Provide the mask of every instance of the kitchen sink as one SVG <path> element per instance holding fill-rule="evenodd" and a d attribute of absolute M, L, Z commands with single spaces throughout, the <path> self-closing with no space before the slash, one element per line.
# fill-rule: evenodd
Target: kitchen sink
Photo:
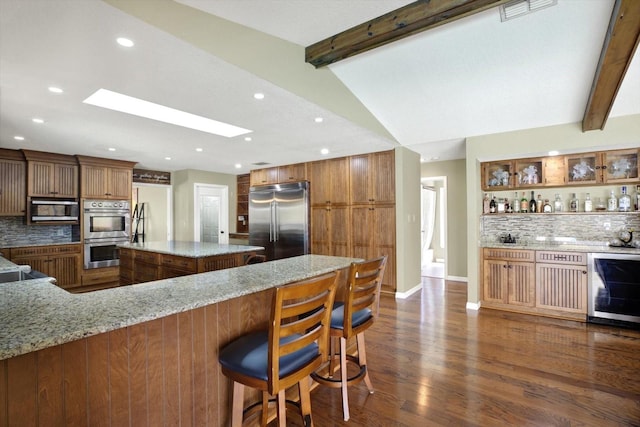
<path fill-rule="evenodd" d="M 22 270 L 8 270 L 6 271 L 0 271 L 0 283 L 5 283 L 32 279 L 48 277 L 44 274 L 38 271 L 32 270 L 29 272 Z"/>

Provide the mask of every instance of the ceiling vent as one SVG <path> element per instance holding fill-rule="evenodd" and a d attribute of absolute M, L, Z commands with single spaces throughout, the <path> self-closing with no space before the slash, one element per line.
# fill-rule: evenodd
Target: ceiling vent
<path fill-rule="evenodd" d="M 251 165 L 259 166 L 263 166 L 271 164 L 268 162 L 261 161 L 259 162 L 254 163 Z"/>
<path fill-rule="evenodd" d="M 534 12 L 557 4 L 557 0 L 515 0 L 499 7 L 502 22 Z"/>

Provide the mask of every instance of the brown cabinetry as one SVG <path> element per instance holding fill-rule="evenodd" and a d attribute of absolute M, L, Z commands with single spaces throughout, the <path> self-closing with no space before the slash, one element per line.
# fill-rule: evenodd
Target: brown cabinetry
<path fill-rule="evenodd" d="M 22 153 L 17 150 L 0 149 L 0 216 L 24 216 L 26 212 L 26 163 Z"/>
<path fill-rule="evenodd" d="M 535 303 L 535 274 L 534 251 L 484 248 L 483 275 L 483 305 L 488 306 L 494 305 L 503 308 L 511 306 L 520 307 L 533 307 Z"/>
<path fill-rule="evenodd" d="M 311 208 L 311 252 L 314 254 L 340 256 L 350 257 L 351 238 L 350 233 L 350 209 L 346 206 L 332 206 L 315 207 Z"/>
<path fill-rule="evenodd" d="M 274 184 L 278 182 L 278 167 L 273 167 L 271 168 L 266 168 L 254 170 L 250 171 L 250 186 L 256 186 L 263 185 Z"/>
<path fill-rule="evenodd" d="M 577 313 L 583 315 L 583 321 L 587 311 L 587 257 L 585 253 L 560 252 L 536 251 L 536 275 L 537 281 L 536 304 L 538 308 L 565 313 Z"/>
<path fill-rule="evenodd" d="M 639 149 L 609 151 L 602 153 L 601 167 L 602 175 L 602 181 L 609 184 L 616 183 L 638 182 L 639 176 L 638 172 L 639 168 Z"/>
<path fill-rule="evenodd" d="M 278 182 L 280 183 L 306 181 L 306 163 L 299 163 L 297 164 L 287 165 L 278 167 Z"/>
<path fill-rule="evenodd" d="M 104 199 L 127 200 L 131 200 L 132 182 L 132 172 L 136 162 L 96 158 L 85 156 L 76 156 L 80 164 L 81 188 L 81 197 L 91 199 Z"/>
<path fill-rule="evenodd" d="M 515 185 L 514 180 L 514 161 L 510 160 L 506 160 L 502 161 L 488 162 L 482 164 L 481 170 L 482 178 L 481 176 L 482 189 L 486 191 L 500 191 L 510 189 Z"/>
<path fill-rule="evenodd" d="M 250 175 L 248 174 L 237 176 L 237 216 L 236 233 L 248 233 L 249 215 L 249 203 L 248 201 L 250 185 Z"/>
<path fill-rule="evenodd" d="M 41 152 L 28 150 L 22 150 L 27 161 L 27 197 L 34 197 L 59 198 L 78 198 L 78 166 L 75 157 L 52 153 Z"/>
<path fill-rule="evenodd" d="M 312 162 L 308 164 L 308 175 L 310 183 L 310 193 L 312 206 L 321 206 L 329 204 L 334 205 L 348 205 L 350 201 L 349 184 L 349 158 L 343 157 L 334 159 Z"/>
<path fill-rule="evenodd" d="M 61 245 L 22 247 L 11 248 L 10 253 L 10 259 L 13 263 L 21 265 L 30 265 L 33 270 L 36 270 L 56 279 L 57 286 L 67 289 L 75 288 L 81 286 L 80 276 L 81 254 L 82 249 L 80 244 L 65 244 Z"/>
<path fill-rule="evenodd" d="M 395 176 L 394 151 L 380 152 L 350 157 L 350 192 L 352 204 L 383 203 L 395 203 Z"/>

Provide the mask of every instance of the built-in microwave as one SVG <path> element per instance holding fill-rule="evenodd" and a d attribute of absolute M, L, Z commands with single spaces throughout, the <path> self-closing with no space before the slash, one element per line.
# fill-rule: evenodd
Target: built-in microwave
<path fill-rule="evenodd" d="M 48 222 L 77 222 L 79 218 L 79 206 L 77 200 L 49 199 L 31 199 L 29 205 L 29 217 L 31 223 Z"/>

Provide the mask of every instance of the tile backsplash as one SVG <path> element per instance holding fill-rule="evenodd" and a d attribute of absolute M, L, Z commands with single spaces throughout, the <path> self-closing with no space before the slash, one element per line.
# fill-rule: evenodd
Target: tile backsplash
<path fill-rule="evenodd" d="M 541 238 L 549 240 L 575 239 L 576 242 L 587 243 L 606 243 L 621 229 L 633 230 L 640 233 L 640 214 L 619 214 L 615 213 L 599 214 L 588 214 L 511 214 L 485 215 L 481 217 L 480 237 L 483 242 L 492 242 L 497 240 L 502 236 L 509 234 L 516 237 L 519 242 L 531 242 Z"/>
<path fill-rule="evenodd" d="M 23 217 L 0 217 L 0 247 L 10 247 L 25 246 L 43 244 L 62 244 L 74 242 L 79 242 L 80 238 L 79 230 L 79 226 L 69 225 L 26 225 Z"/>

